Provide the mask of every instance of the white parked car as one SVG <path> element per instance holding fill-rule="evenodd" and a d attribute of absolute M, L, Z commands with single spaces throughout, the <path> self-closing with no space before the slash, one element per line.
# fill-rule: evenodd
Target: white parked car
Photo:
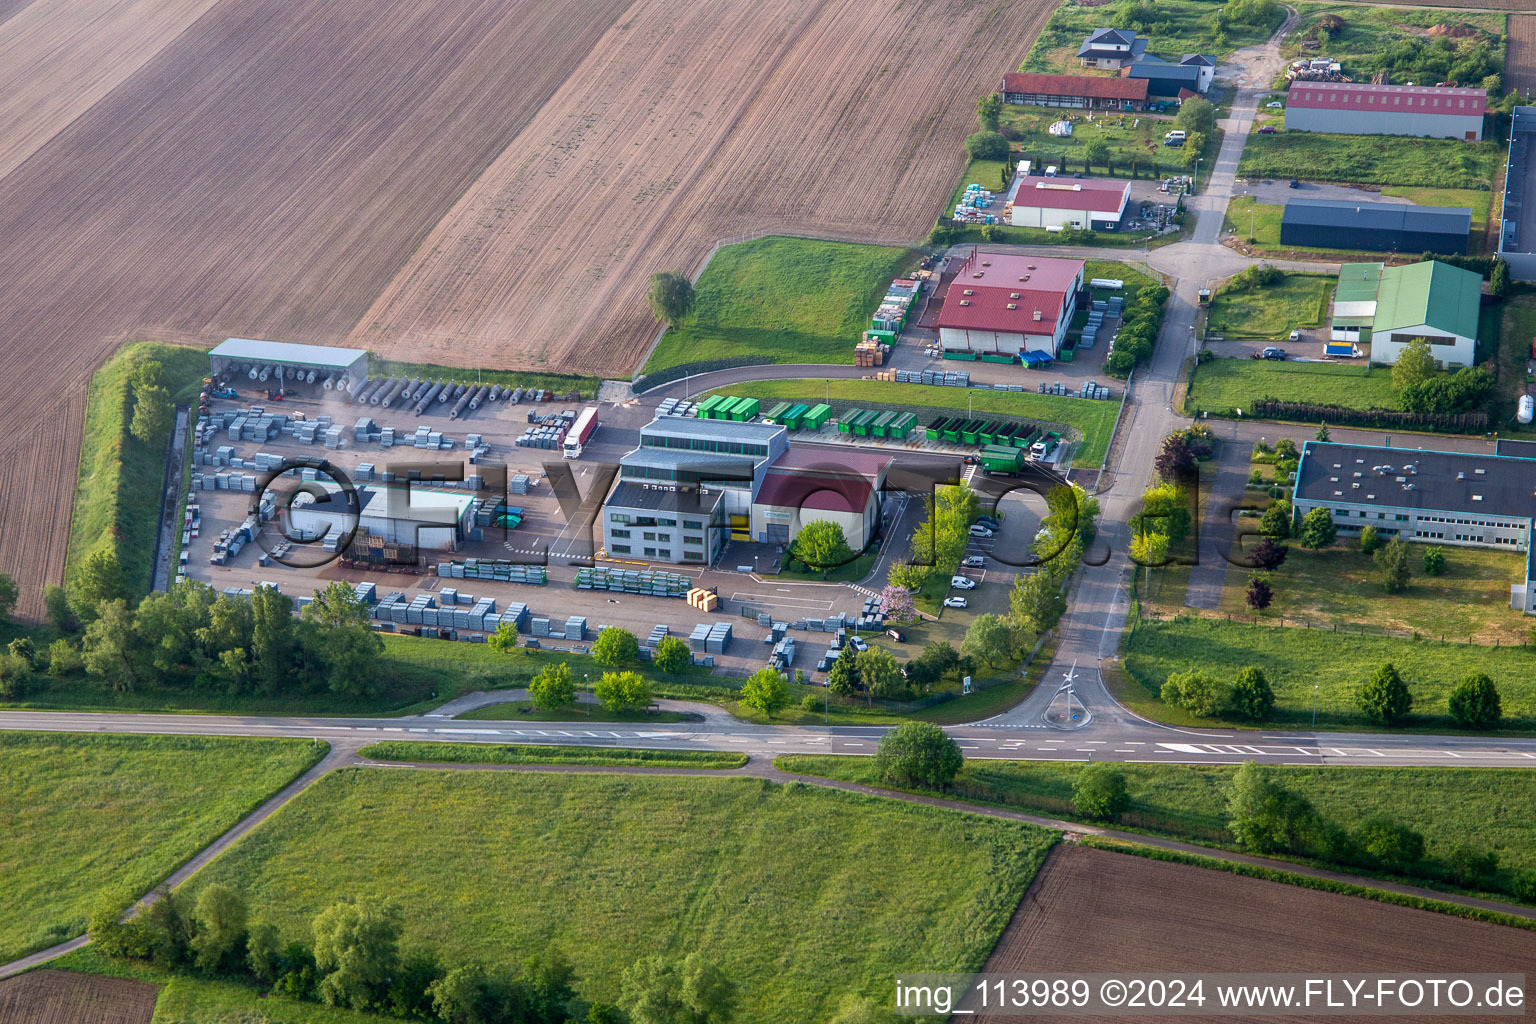
<path fill-rule="evenodd" d="M 974 589 L 977 585 L 975 581 L 963 576 L 957 575 L 952 577 L 950 586 L 954 589 L 967 590 Z"/>
<path fill-rule="evenodd" d="M 1283 108 L 1284 104 L 1280 101 L 1271 101 L 1266 104 L 1266 108 L 1278 109 Z"/>
<path fill-rule="evenodd" d="M 962 562 L 962 566 L 973 568 L 981 568 L 985 566 L 985 557 L 981 555 L 971 555 L 965 557 Z"/>
<path fill-rule="evenodd" d="M 850 646 L 857 651 L 862 652 L 868 649 L 868 645 L 866 641 L 859 637 L 855 636 L 848 641 Z"/>
<path fill-rule="evenodd" d="M 988 538 L 995 536 L 995 531 L 980 524 L 973 524 L 969 529 L 969 535 L 973 537 Z"/>
<path fill-rule="evenodd" d="M 1299 330 L 1292 330 L 1289 334 L 1289 341 L 1294 342 L 1298 342 L 1302 339 Z"/>
<path fill-rule="evenodd" d="M 952 596 L 945 599 L 943 602 L 944 607 L 949 608 L 966 608 L 968 603 L 966 598 L 962 596 Z"/>

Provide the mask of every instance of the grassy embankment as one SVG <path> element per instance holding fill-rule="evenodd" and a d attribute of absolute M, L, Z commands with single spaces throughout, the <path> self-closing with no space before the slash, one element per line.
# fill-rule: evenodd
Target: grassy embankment
<path fill-rule="evenodd" d="M 306 741 L 54 733 L 0 733 L 0 820 L 5 823 L 4 842 L 0 846 L 0 907 L 0 963 L 82 933 L 92 905 L 103 888 L 121 885 L 139 894 L 147 891 L 322 757 L 327 748 Z"/>
<path fill-rule="evenodd" d="M 1247 139 L 1237 173 L 1242 178 L 1299 180 L 1458 189 L 1489 190 L 1504 150 L 1494 141 L 1468 143 L 1456 140 L 1379 136 L 1358 136 L 1286 131 L 1268 135 L 1253 134 Z"/>
<path fill-rule="evenodd" d="M 1219 415 L 1232 415 L 1235 409 L 1249 410 L 1259 399 L 1270 398 L 1288 401 L 1327 404 L 1356 409 L 1400 409 L 1389 368 L 1369 368 L 1354 364 L 1256 360 L 1241 358 L 1217 358 L 1197 366 L 1192 370 L 1185 406 L 1186 413 L 1191 414 L 1197 409 Z"/>
<path fill-rule="evenodd" d="M 583 998 L 612 1000 L 624 969 L 644 954 L 681 954 L 700 948 L 742 988 L 741 1020 L 825 1021 L 846 992 L 884 993 L 893 970 L 975 970 L 983 962 L 1056 836 L 1021 824 L 845 793 L 738 778 L 690 778 L 354 769 L 324 779 L 195 876 L 189 890 L 217 881 L 242 888 L 256 912 L 271 916 L 285 935 L 302 936 L 316 912 L 342 897 L 389 896 L 404 910 L 409 939 L 433 945 L 451 960 L 516 961 L 538 949 L 557 949 L 573 963 Z M 571 913 L 573 894 L 579 894 L 581 913 Z M 485 879 L 500 879 L 488 896 Z"/>
<path fill-rule="evenodd" d="M 1320 327 L 1326 322 L 1336 278 L 1316 274 L 1286 273 L 1276 284 L 1238 290 L 1226 286 L 1216 292 L 1210 304 L 1207 325 L 1209 330 L 1229 337 L 1284 341 L 1292 329 L 1311 329 Z"/>
<path fill-rule="evenodd" d="M 1536 798 L 1536 774 L 1522 769 L 1276 766 L 1277 781 L 1310 800 L 1324 818 L 1346 825 L 1384 812 L 1425 835 L 1427 856 L 1444 858 L 1461 843 L 1496 851 L 1505 870 L 1536 869 L 1536 823 L 1520 810 Z M 1131 805 L 1112 826 L 1218 847 L 1238 848 L 1228 828 L 1227 793 L 1236 765 L 1117 764 L 1125 776 Z M 945 796 L 1079 820 L 1072 803 L 1072 784 L 1085 765 L 1078 762 L 972 760 Z M 780 755 L 774 764 L 785 771 L 881 786 L 870 758 L 830 755 Z"/>
<path fill-rule="evenodd" d="M 908 249 L 783 237 L 770 237 L 723 247 L 712 258 L 696 283 L 694 309 L 666 332 L 645 364 L 645 374 L 684 364 L 762 357 L 773 363 L 821 362 L 852 363 L 852 348 L 869 326 L 869 319 L 893 278 L 914 268 L 918 255 Z"/>
<path fill-rule="evenodd" d="M 425 741 L 382 741 L 362 748 L 359 752 L 364 757 L 382 761 L 526 765 L 583 765 L 669 767 L 699 769 L 731 769 L 743 767 L 749 759 L 744 754 L 707 750 L 677 750 L 541 745 L 503 745 L 472 743 L 444 743 Z"/>
<path fill-rule="evenodd" d="M 370 377 L 385 378 L 398 376 L 441 379 L 537 389 L 541 388 L 562 393 L 575 391 L 580 393 L 583 399 L 594 399 L 602 379 L 583 375 L 531 372 L 433 364 L 425 364 L 383 359 L 369 354 Z"/>
<path fill-rule="evenodd" d="M 131 375 L 138 366 L 150 361 L 159 361 L 173 401 L 193 403 L 209 367 L 206 350 L 150 343 L 136 343 L 124 346 L 96 371 L 87 387 L 86 414 L 66 561 L 66 578 L 95 551 L 107 550 L 116 555 L 132 591 L 146 593 L 151 582 L 152 559 L 169 436 L 146 444 L 129 433 L 132 416 Z"/>
<path fill-rule="evenodd" d="M 1141 622 L 1127 641 L 1124 666 L 1129 679 L 1119 680 L 1119 697 L 1138 713 L 1170 724 L 1245 727 L 1243 722 L 1193 718 L 1188 712 L 1165 705 L 1157 695 L 1170 672 L 1201 670 L 1229 683 L 1241 668 L 1254 664 L 1263 669 L 1274 690 L 1277 706 L 1268 728 L 1309 728 L 1312 723 L 1315 685 L 1317 727 L 1321 729 L 1378 730 L 1361 712 L 1355 700 L 1363 681 L 1383 662 L 1393 662 L 1407 683 L 1414 702 L 1410 717 L 1393 731 L 1456 731 L 1446 703 L 1452 686 L 1472 673 L 1484 673 L 1494 680 L 1501 696 L 1504 731 L 1529 732 L 1536 728 L 1536 656 L 1529 647 L 1468 645 L 1464 643 L 1340 633 L 1331 630 L 1275 626 L 1189 616 L 1167 620 Z"/>

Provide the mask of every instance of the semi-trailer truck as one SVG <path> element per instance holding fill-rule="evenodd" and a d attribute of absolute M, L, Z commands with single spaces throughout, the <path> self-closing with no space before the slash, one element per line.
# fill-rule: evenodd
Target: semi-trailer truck
<path fill-rule="evenodd" d="M 1046 459 L 1054 452 L 1061 440 L 1061 433 L 1052 431 L 1046 434 L 1032 445 L 1029 452 L 1029 460 L 1036 461 Z"/>
<path fill-rule="evenodd" d="M 597 407 L 592 406 L 583 409 L 567 432 L 563 445 L 563 457 L 567 459 L 575 459 L 580 457 L 584 446 L 598 428 Z"/>

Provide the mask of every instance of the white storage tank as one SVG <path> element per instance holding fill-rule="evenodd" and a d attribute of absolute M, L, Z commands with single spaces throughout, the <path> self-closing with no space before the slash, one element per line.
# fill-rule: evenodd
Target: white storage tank
<path fill-rule="evenodd" d="M 1536 416 L 1536 398 L 1527 393 L 1519 398 L 1517 413 L 1517 421 L 1522 424 L 1530 424 Z"/>

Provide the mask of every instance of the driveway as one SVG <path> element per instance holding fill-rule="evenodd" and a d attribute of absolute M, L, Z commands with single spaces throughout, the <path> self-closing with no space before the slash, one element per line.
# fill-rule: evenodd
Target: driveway
<path fill-rule="evenodd" d="M 1412 205 L 1407 198 L 1382 195 L 1379 191 L 1347 185 L 1317 183 L 1301 180 L 1295 189 L 1290 188 L 1287 180 L 1244 180 L 1237 183 L 1233 193 L 1235 196 L 1252 195 L 1261 203 L 1283 205 L 1288 199 L 1301 198 L 1316 200 Z"/>

